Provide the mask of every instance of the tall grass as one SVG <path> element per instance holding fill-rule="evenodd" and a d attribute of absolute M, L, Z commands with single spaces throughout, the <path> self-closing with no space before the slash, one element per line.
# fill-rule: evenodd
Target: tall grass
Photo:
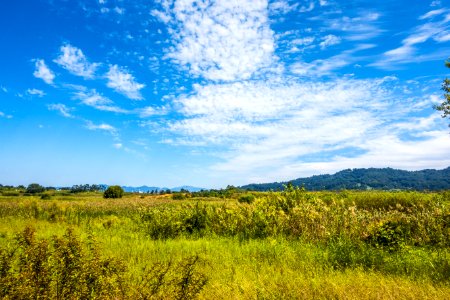
<path fill-rule="evenodd" d="M 199 299 L 257 298 L 272 299 L 326 298 L 347 299 L 445 299 L 450 293 L 450 193 L 384 192 L 307 192 L 303 189 L 291 188 L 284 192 L 233 195 L 233 199 L 205 198 L 189 198 L 173 200 L 171 196 L 127 195 L 124 199 L 106 200 L 96 193 L 72 195 L 52 194 L 49 201 L 36 196 L 0 196 L 0 238 L 3 298 L 36 298 L 59 299 L 73 293 L 72 298 Z M 89 287 L 87 278 L 93 268 L 94 283 Z M 67 257 L 73 257 L 74 261 L 66 261 L 71 267 L 60 268 Z M 76 288 L 68 281 L 69 277 L 80 285 Z M 31 236 L 28 229 L 30 225 L 37 230 Z M 40 265 L 40 269 L 29 269 L 31 265 Z M 111 270 L 102 268 L 109 261 Z"/>

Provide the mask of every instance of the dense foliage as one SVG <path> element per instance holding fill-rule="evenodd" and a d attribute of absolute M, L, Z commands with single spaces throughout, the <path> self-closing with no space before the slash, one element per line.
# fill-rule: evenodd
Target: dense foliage
<path fill-rule="evenodd" d="M 33 184 L 29 184 L 26 190 L 27 193 L 33 194 L 37 193 L 41 193 L 45 191 L 45 188 L 42 186 L 36 183 L 31 183 Z"/>
<path fill-rule="evenodd" d="M 122 198 L 124 193 L 123 189 L 119 186 L 117 185 L 113 185 L 115 186 L 109 186 L 105 191 L 103 194 L 103 197 L 106 198 Z"/>
<path fill-rule="evenodd" d="M 445 118 L 450 118 L 450 79 L 446 78 L 445 78 L 442 83 L 441 89 L 444 91 L 444 101 L 439 105 L 434 106 L 435 109 L 441 112 L 442 112 L 442 117 Z M 449 69 L 450 67 L 450 61 L 446 61 L 445 64 Z"/>
<path fill-rule="evenodd" d="M 350 169 L 341 171 L 332 175 L 320 175 L 292 180 L 291 183 L 297 186 L 303 186 L 308 190 L 318 191 L 319 190 L 367 190 L 371 189 L 384 190 L 425 190 L 434 191 L 450 189 L 450 167 L 442 170 L 405 171 L 388 168 Z M 242 189 L 258 191 L 283 190 L 286 182 L 275 183 L 255 184 L 246 185 L 241 187 Z"/>

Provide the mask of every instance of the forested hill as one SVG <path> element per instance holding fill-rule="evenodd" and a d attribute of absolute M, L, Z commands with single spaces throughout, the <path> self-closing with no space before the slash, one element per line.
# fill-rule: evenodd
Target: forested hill
<path fill-rule="evenodd" d="M 450 167 L 442 170 L 429 169 L 418 171 L 407 171 L 388 168 L 350 169 L 343 170 L 332 175 L 321 175 L 304 178 L 300 178 L 290 181 L 295 186 L 303 186 L 308 190 L 339 190 L 343 189 L 360 190 L 372 189 L 383 190 L 391 190 L 395 189 L 408 190 L 441 190 L 450 189 Z M 289 182 L 274 182 L 276 183 L 253 184 L 246 185 L 241 187 L 243 189 L 258 191 L 281 190 Z"/>

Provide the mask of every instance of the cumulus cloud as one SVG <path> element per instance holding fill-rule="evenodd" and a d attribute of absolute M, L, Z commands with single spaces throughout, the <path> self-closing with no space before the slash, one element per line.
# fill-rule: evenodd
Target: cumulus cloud
<path fill-rule="evenodd" d="M 136 83 L 134 76 L 125 70 L 120 68 L 116 65 L 111 65 L 106 75 L 105 75 L 108 80 L 107 86 L 113 89 L 117 92 L 122 94 L 131 99 L 135 100 L 139 100 L 143 99 L 140 90 L 146 86 L 137 82 Z"/>
<path fill-rule="evenodd" d="M 36 78 L 39 78 L 43 80 L 48 84 L 53 84 L 53 80 L 55 79 L 55 75 L 54 74 L 48 67 L 43 59 L 36 59 L 35 62 L 35 70 L 33 74 Z"/>
<path fill-rule="evenodd" d="M 73 118 L 74 116 L 70 113 L 72 110 L 72 109 L 63 104 L 59 104 L 61 103 L 57 104 L 51 104 L 47 106 L 49 110 L 53 111 L 57 111 L 63 116 L 67 118 Z"/>
<path fill-rule="evenodd" d="M 173 44 L 167 51 L 166 57 L 187 70 L 195 76 L 199 76 L 209 80 L 220 81 L 230 81 L 250 78 L 261 69 L 271 67 L 274 60 L 274 41 L 273 32 L 270 28 L 267 8 L 268 4 L 267 0 L 218 1 L 212 1 L 196 2 L 195 6 L 191 1 L 180 1 L 174 1 L 173 6 L 167 5 L 163 12 L 167 17 L 163 21 L 169 22 L 169 33 L 171 33 Z"/>
<path fill-rule="evenodd" d="M 83 77 L 86 79 L 90 79 L 94 78 L 95 72 L 99 64 L 97 63 L 90 63 L 80 49 L 68 44 L 61 46 L 60 51 L 60 56 L 53 61 L 74 75 Z"/>

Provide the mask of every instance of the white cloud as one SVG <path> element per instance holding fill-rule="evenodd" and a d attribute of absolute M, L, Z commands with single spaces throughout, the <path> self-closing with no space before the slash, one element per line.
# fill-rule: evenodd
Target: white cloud
<path fill-rule="evenodd" d="M 53 81 L 55 77 L 54 73 L 50 70 L 43 59 L 36 59 L 35 62 L 35 70 L 33 74 L 36 78 L 39 78 L 43 80 L 48 84 L 53 84 Z"/>
<path fill-rule="evenodd" d="M 177 99 L 177 104 L 181 107 L 180 112 L 185 115 L 186 119 L 171 124 L 171 129 L 177 132 L 180 131 L 197 138 L 209 140 L 234 139 L 241 137 L 245 139 L 264 138 L 280 128 L 289 124 L 294 127 L 295 122 L 305 123 L 300 128 L 316 126 L 318 116 L 323 116 L 334 113 L 340 115 L 345 111 L 350 112 L 365 101 L 365 109 L 371 108 L 375 109 L 380 103 L 373 103 L 372 97 L 378 92 L 383 92 L 375 84 L 364 81 L 349 80 L 330 83 L 311 83 L 299 84 L 293 80 L 286 84 L 286 79 L 272 82 L 242 82 L 224 85 L 196 86 L 194 94 L 182 96 Z M 333 95 L 333 101 L 329 101 L 329 95 Z M 314 122 L 309 124 L 309 120 Z"/>
<path fill-rule="evenodd" d="M 439 0 L 435 0 L 431 2 L 430 6 L 433 7 L 440 6 L 441 5 L 441 1 Z"/>
<path fill-rule="evenodd" d="M 272 14 L 285 14 L 290 12 L 296 10 L 299 5 L 298 3 L 290 4 L 289 1 L 283 0 L 277 0 L 279 1 L 270 2 L 269 5 L 269 12 Z"/>
<path fill-rule="evenodd" d="M 0 111 L 0 118 L 2 118 L 11 119 L 12 117 L 12 115 L 8 115 Z"/>
<path fill-rule="evenodd" d="M 143 99 L 142 94 L 141 96 L 140 90 L 146 86 L 136 82 L 132 74 L 129 73 L 125 70 L 120 68 L 116 65 L 111 65 L 108 72 L 105 76 L 108 80 L 107 86 L 113 89 L 117 92 L 122 94 L 131 99 L 135 100 L 139 100 Z"/>
<path fill-rule="evenodd" d="M 374 12 L 367 12 L 365 13 L 353 18 L 345 16 L 340 18 L 330 19 L 326 17 L 316 17 L 317 20 L 322 20 L 327 25 L 329 30 L 338 31 L 344 32 L 345 34 L 342 38 L 352 41 L 366 41 L 378 36 L 384 31 L 379 28 L 379 26 L 377 22 L 381 14 Z"/>
<path fill-rule="evenodd" d="M 334 35 L 328 35 L 324 37 L 323 36 L 322 42 L 319 43 L 321 49 L 324 49 L 330 46 L 338 44 L 341 42 L 341 39 L 338 37 Z"/>
<path fill-rule="evenodd" d="M 311 76 L 318 76 L 318 77 L 331 74 L 332 72 L 361 60 L 361 58 L 355 55 L 359 51 L 376 47 L 372 44 L 359 44 L 356 48 L 349 50 L 344 51 L 341 53 L 325 59 L 318 59 L 308 63 L 306 62 L 299 62 L 293 63 L 290 67 L 291 72 L 297 75 L 306 77 Z"/>
<path fill-rule="evenodd" d="M 123 144 L 121 143 L 117 143 L 113 144 L 113 147 L 117 149 L 119 149 L 123 148 Z"/>
<path fill-rule="evenodd" d="M 8 89 L 6 87 L 2 86 L 0 86 L 0 90 L 4 92 L 4 93 L 8 93 Z"/>
<path fill-rule="evenodd" d="M 438 10 L 433 10 L 419 17 L 419 20 L 427 19 L 444 13 L 447 12 L 447 9 L 436 9 Z"/>
<path fill-rule="evenodd" d="M 125 13 L 125 9 L 124 8 L 116 7 L 115 6 L 114 10 L 117 14 L 122 15 Z"/>
<path fill-rule="evenodd" d="M 115 106 L 113 101 L 107 98 L 100 94 L 95 90 L 89 90 L 83 89 L 85 90 L 80 90 L 74 93 L 74 98 L 80 100 L 81 100 L 82 104 L 92 107 L 98 110 L 105 111 L 120 113 L 129 113 L 128 111 L 119 107 Z"/>
<path fill-rule="evenodd" d="M 46 95 L 47 94 L 43 91 L 38 89 L 28 89 L 27 92 L 30 95 L 34 95 L 38 97 L 42 97 Z"/>
<path fill-rule="evenodd" d="M 315 41 L 315 37 L 305 37 L 303 38 L 294 39 L 290 42 L 294 45 L 299 46 L 307 46 L 311 44 Z"/>
<path fill-rule="evenodd" d="M 170 15 L 170 14 L 165 13 L 161 11 L 154 9 L 155 10 L 151 10 L 150 14 L 155 17 L 162 22 L 168 24 L 172 19 Z"/>
<path fill-rule="evenodd" d="M 179 0 L 174 2 L 172 10 L 165 10 L 166 14 L 170 13 L 172 19 L 169 30 L 172 36 L 173 46 L 168 49 L 166 57 L 184 68 L 188 69 L 191 74 L 210 80 L 221 81 L 230 81 L 249 78 L 256 74 L 262 69 L 271 67 L 275 59 L 274 54 L 274 39 L 268 17 L 267 0 L 213 1 L 196 2 L 196 5 L 192 5 L 192 1 L 185 1 Z"/>
<path fill-rule="evenodd" d="M 397 79 L 387 78 L 360 80 L 346 78 L 324 82 L 301 81 L 291 78 L 273 78 L 264 82 L 249 81 L 224 84 L 196 85 L 193 93 L 178 97 L 175 102 L 185 119 L 170 122 L 167 129 L 175 135 L 164 142 L 172 144 L 213 147 L 218 146 L 224 150 L 215 154 L 223 160 L 213 166 L 211 171 L 233 177 L 240 183 L 262 180 L 266 181 L 295 178 L 302 174 L 311 175 L 326 167 L 325 161 L 330 163 L 329 171 L 350 167 L 383 166 L 401 167 L 411 169 L 429 166 L 442 166 L 450 160 L 447 153 L 450 148 L 450 139 L 441 131 L 442 139 L 432 131 L 439 119 L 435 116 L 411 119 L 409 114 L 421 111 L 424 106 L 418 104 L 422 99 L 412 97 L 405 99 L 396 92 Z M 434 146 L 438 141 L 443 142 L 436 151 L 430 151 L 435 157 L 427 156 L 427 148 L 414 148 Z M 405 134 L 420 137 L 421 141 L 407 141 L 400 138 Z M 353 149 L 347 156 L 346 149 Z M 320 168 L 313 171 L 312 167 Z M 264 174 L 259 177 L 254 174 Z M 413 123 L 408 126 L 407 121 Z"/>
<path fill-rule="evenodd" d="M 141 118 L 151 117 L 152 116 L 163 115 L 167 114 L 169 108 L 164 106 L 165 107 L 157 107 L 149 106 L 137 110 Z"/>
<path fill-rule="evenodd" d="M 86 128 L 90 130 L 99 130 L 108 132 L 112 134 L 112 135 L 116 135 L 117 133 L 117 129 L 109 124 L 103 123 L 97 125 L 90 121 L 87 121 L 86 124 Z"/>
<path fill-rule="evenodd" d="M 450 41 L 450 31 L 444 31 L 440 33 L 433 38 L 436 41 L 440 43 Z"/>
<path fill-rule="evenodd" d="M 299 12 L 308 12 L 312 11 L 315 7 L 315 5 L 313 1 L 310 1 L 308 5 L 302 6 L 299 10 Z"/>
<path fill-rule="evenodd" d="M 72 109 L 63 104 L 51 104 L 47 106 L 49 110 L 53 111 L 57 111 L 62 115 L 67 118 L 73 118 L 74 116 L 70 113 Z"/>
<path fill-rule="evenodd" d="M 444 51 L 439 50 L 426 54 L 419 55 L 419 50 L 416 45 L 424 43 L 428 41 L 433 40 L 438 43 L 446 42 L 450 40 L 450 32 L 447 30 L 450 19 L 446 16 L 443 20 L 425 23 L 414 28 L 411 34 L 402 40 L 402 44 L 400 47 L 387 51 L 375 62 L 371 65 L 386 69 L 390 69 L 396 65 L 414 62 L 420 62 L 428 60 L 433 60 L 441 57 Z M 448 10 L 442 9 L 431 11 L 420 17 L 419 19 L 423 20 L 442 15 L 442 14 Z"/>
<path fill-rule="evenodd" d="M 85 56 L 81 50 L 69 44 L 63 45 L 60 49 L 61 53 L 59 57 L 53 61 L 58 64 L 67 70 L 74 75 L 83 77 L 86 79 L 90 79 L 94 78 L 95 72 L 99 64 L 97 63 L 90 63 Z"/>

